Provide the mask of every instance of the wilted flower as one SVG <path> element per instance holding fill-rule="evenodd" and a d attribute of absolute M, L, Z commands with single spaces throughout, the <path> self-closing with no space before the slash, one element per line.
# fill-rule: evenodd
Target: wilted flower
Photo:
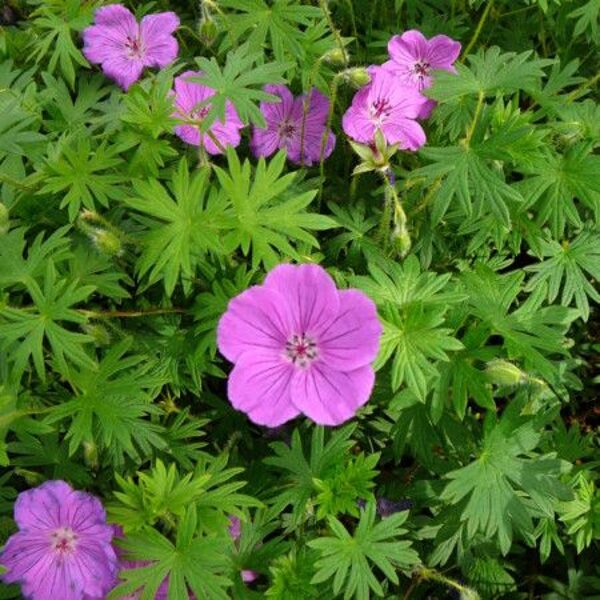
<path fill-rule="evenodd" d="M 416 30 L 409 30 L 402 34 L 392 37 L 388 44 L 388 49 L 391 59 L 383 64 L 383 68 L 395 74 L 403 84 L 415 86 L 419 91 L 431 86 L 433 80 L 432 71 L 441 70 L 456 72 L 453 64 L 460 54 L 461 44 L 444 35 L 437 35 L 428 40 L 422 33 Z M 427 100 L 419 116 L 427 119 L 435 105 L 435 101 Z"/>
<path fill-rule="evenodd" d="M 10 537 L 0 557 L 0 563 L 8 570 L 2 577 L 5 583 L 21 583 L 23 595 L 32 600 L 43 600 L 56 599 L 67 600 L 102 599 L 115 583 L 117 571 L 117 558 L 111 543 L 113 536 L 113 528 L 107 524 L 105 512 L 99 500 L 93 496 L 73 489 L 63 481 L 49 481 L 36 488 L 21 493 L 15 502 L 14 515 L 19 531 Z"/>
<path fill-rule="evenodd" d="M 112 4 L 96 10 L 94 24 L 83 31 L 84 46 L 83 53 L 90 62 L 102 65 L 103 72 L 126 90 L 139 79 L 145 67 L 164 68 L 176 59 L 178 52 L 178 42 L 172 34 L 179 25 L 179 19 L 174 12 L 165 12 L 144 16 L 139 25 L 132 13 L 121 4 Z"/>
<path fill-rule="evenodd" d="M 234 407 L 246 413 L 254 423 L 275 427 L 302 413 L 322 425 L 337 425 L 352 417 L 369 398 L 374 382 L 374 371 L 371 365 L 378 353 L 381 328 L 374 303 L 362 292 L 354 289 L 338 291 L 331 277 L 318 265 L 280 265 L 269 273 L 263 285 L 250 288 L 232 300 L 218 325 L 218 346 L 223 355 L 236 364 L 228 380 L 228 396 Z"/>
<path fill-rule="evenodd" d="M 329 109 L 329 99 L 313 87 L 309 96 L 303 95 L 295 98 L 285 85 L 266 85 L 265 91 L 280 98 L 280 103 L 261 102 L 260 109 L 266 121 L 266 128 L 254 127 L 251 143 L 251 148 L 255 156 L 270 156 L 278 150 L 285 148 L 289 159 L 296 164 L 312 165 L 320 160 L 322 140 L 325 131 Z M 326 159 L 331 153 L 335 145 L 335 135 L 329 132 L 323 155 Z"/>
<path fill-rule="evenodd" d="M 203 104 L 206 100 L 215 95 L 215 90 L 198 82 L 190 81 L 190 77 L 202 77 L 202 72 L 187 71 L 174 79 L 175 112 L 173 116 L 187 123 L 175 126 L 175 133 L 184 141 L 189 144 L 203 147 L 211 155 L 222 154 L 227 146 L 237 147 L 241 139 L 240 131 L 244 126 L 231 102 L 227 100 L 224 120 L 216 119 L 204 133 L 200 129 L 200 125 L 209 112 L 211 107 L 210 103 Z"/>
<path fill-rule="evenodd" d="M 427 99 L 414 87 L 409 85 L 399 85 L 397 78 L 389 71 L 379 67 L 370 68 L 371 83 L 359 90 L 354 96 L 351 107 L 344 114 L 342 123 L 345 133 L 357 142 L 370 143 L 374 141 L 376 131 L 380 130 L 388 144 L 398 144 L 401 149 L 416 150 L 426 142 L 425 132 L 416 121 Z"/>

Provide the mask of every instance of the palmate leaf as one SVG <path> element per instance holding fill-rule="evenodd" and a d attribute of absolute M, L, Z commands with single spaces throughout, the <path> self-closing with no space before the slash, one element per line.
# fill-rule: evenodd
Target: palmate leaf
<path fill-rule="evenodd" d="M 145 230 L 140 236 L 142 252 L 137 264 L 139 276 L 147 276 L 149 285 L 162 280 L 166 291 L 170 296 L 180 278 L 185 290 L 189 291 L 197 266 L 208 252 L 222 252 L 219 232 L 225 225 L 222 207 L 216 203 L 208 182 L 209 169 L 201 169 L 190 175 L 187 160 L 182 157 L 167 189 L 156 178 L 145 181 L 137 180 L 133 183 L 136 196 L 126 199 L 126 205 L 138 212 L 135 218 L 145 225 Z"/>
<path fill-rule="evenodd" d="M 88 67 L 88 63 L 79 49 L 73 41 L 73 35 L 81 31 L 92 21 L 93 3 L 83 3 L 79 0 L 54 0 L 49 2 L 44 2 L 31 16 L 34 28 L 41 33 L 32 41 L 33 55 L 37 62 L 49 55 L 48 66 L 48 72 L 53 73 L 58 65 L 68 83 L 73 87 L 75 80 L 75 71 L 76 65 Z"/>
<path fill-rule="evenodd" d="M 315 563 L 317 571 L 311 582 L 319 584 L 333 577 L 332 587 L 334 595 L 340 594 L 343 589 L 344 599 L 369 600 L 371 591 L 378 596 L 384 596 L 384 590 L 377 575 L 373 572 L 374 567 L 381 571 L 387 580 L 395 584 L 399 583 L 397 569 L 409 570 L 420 561 L 417 552 L 411 548 L 411 541 L 398 539 L 407 531 L 400 526 L 407 520 L 408 513 L 403 511 L 375 522 L 376 508 L 374 502 L 368 502 L 352 535 L 341 522 L 334 517 L 328 517 L 327 521 L 332 535 L 307 542 L 309 546 L 319 551 L 321 556 Z"/>
<path fill-rule="evenodd" d="M 29 279 L 26 283 L 27 289 L 34 303 L 33 307 L 25 308 L 4 307 L 0 309 L 0 343 L 3 350 L 9 352 L 16 376 L 20 376 L 27 367 L 31 358 L 39 378 L 45 379 L 46 370 L 44 352 L 46 342 L 49 346 L 57 369 L 64 374 L 69 373 L 69 363 L 94 369 L 95 362 L 85 350 L 85 345 L 92 340 L 91 336 L 68 329 L 62 325 L 68 323 L 78 325 L 85 323 L 88 319 L 72 307 L 88 298 L 95 289 L 91 286 L 79 286 L 58 277 L 56 269 L 52 260 L 47 260 L 45 278 L 41 288 L 35 280 Z"/>
<path fill-rule="evenodd" d="M 432 161 L 432 163 L 412 172 L 410 176 L 423 177 L 430 186 L 439 180 L 439 186 L 433 191 L 431 218 L 434 225 L 441 221 L 451 206 L 454 212 L 475 222 L 489 214 L 493 216 L 495 221 L 506 229 L 510 229 L 511 223 L 510 213 L 511 205 L 520 203 L 523 199 L 518 190 L 506 182 L 503 176 L 489 166 L 487 161 L 481 156 L 482 152 L 476 145 L 469 146 L 460 145 L 451 147 L 427 147 L 420 152 L 423 157 Z"/>
<path fill-rule="evenodd" d="M 215 118 L 224 119 L 227 100 L 231 101 L 235 107 L 243 123 L 253 123 L 263 127 L 266 123 L 257 103 L 261 101 L 278 101 L 278 97 L 263 91 L 262 87 L 269 83 L 281 83 L 285 81 L 282 75 L 292 64 L 279 62 L 260 64 L 264 53 L 251 51 L 248 44 L 244 44 L 235 50 L 228 53 L 225 66 L 221 69 L 215 58 L 208 59 L 204 57 L 196 58 L 197 65 L 202 72 L 202 76 L 188 78 L 192 82 L 196 81 L 213 89 L 216 93 L 206 101 L 211 107 L 202 124 L 202 130 L 206 131 Z"/>
<path fill-rule="evenodd" d="M 254 175 L 249 160 L 241 163 L 234 149 L 228 148 L 228 170 L 215 166 L 215 171 L 225 194 L 231 205 L 229 225 L 231 230 L 226 237 L 226 244 L 231 251 L 239 247 L 246 257 L 252 250 L 252 269 L 256 268 L 262 263 L 268 269 L 281 262 L 282 256 L 302 260 L 290 241 L 305 242 L 309 247 L 318 248 L 318 241 L 309 231 L 325 230 L 336 226 L 335 221 L 324 215 L 309 213 L 306 209 L 316 194 L 317 190 L 295 193 L 292 186 L 297 174 L 293 172 L 282 175 L 285 164 L 285 152 L 280 152 L 267 164 L 263 158 L 259 159 Z"/>
<path fill-rule="evenodd" d="M 496 537 L 503 555 L 509 551 L 515 531 L 529 541 L 533 540 L 533 517 L 540 516 L 554 517 L 559 501 L 568 500 L 572 495 L 569 487 L 560 482 L 560 476 L 571 468 L 570 464 L 556 458 L 555 454 L 540 455 L 532 453 L 539 443 L 544 425 L 554 415 L 542 414 L 537 417 L 522 417 L 520 413 L 526 399 L 510 403 L 499 422 L 485 434 L 481 449 L 475 462 L 445 475 L 450 480 L 441 496 L 442 500 L 460 508 L 462 521 L 469 539 L 479 532 L 489 538 Z"/>
<path fill-rule="evenodd" d="M 293 0 L 220 0 L 221 7 L 238 11 L 237 13 L 228 13 L 223 20 L 223 30 L 227 32 L 226 39 L 223 49 L 227 49 L 233 46 L 242 38 L 248 43 L 252 51 L 262 51 L 268 39 L 276 61 L 282 62 L 291 57 L 296 58 L 302 54 L 304 32 L 302 28 L 307 28 L 317 19 L 323 15 L 318 7 L 303 5 Z"/>
<path fill-rule="evenodd" d="M 0 105 L 0 163 L 8 155 L 17 155 L 21 156 L 26 154 L 30 144 L 44 140 L 43 136 L 35 131 L 32 125 L 37 121 L 36 117 L 22 109 L 18 100 L 14 100 L 5 105 Z"/>
<path fill-rule="evenodd" d="M 523 287 L 524 272 L 514 272 L 503 275 L 497 275 L 485 266 L 479 264 L 474 271 L 464 273 L 463 278 L 469 298 L 470 312 L 484 323 L 488 330 L 488 338 L 493 335 L 501 335 L 509 358 L 523 360 L 526 370 L 539 373 L 548 382 L 559 383 L 559 375 L 551 357 L 560 357 L 566 353 L 564 337 L 570 325 L 579 315 L 578 311 L 561 306 L 542 306 L 547 295 L 545 286 L 538 286 L 516 310 L 512 310 L 513 304 Z"/>
<path fill-rule="evenodd" d="M 427 96 L 442 102 L 447 102 L 471 95 L 493 96 L 499 93 L 505 94 L 515 92 L 519 90 L 529 90 L 538 87 L 541 80 L 545 75 L 544 68 L 553 64 L 554 60 L 532 58 L 534 51 L 528 51 L 518 54 L 513 52 L 505 53 L 501 52 L 500 48 L 494 46 L 468 57 L 469 66 L 456 63 L 457 74 L 444 71 L 437 71 L 433 86 L 426 91 Z"/>
<path fill-rule="evenodd" d="M 429 390 L 428 379 L 436 373 L 435 361 L 449 361 L 448 352 L 463 349 L 463 344 L 452 336 L 453 330 L 444 326 L 445 315 L 452 303 L 460 302 L 465 297 L 450 283 L 450 274 L 442 275 L 421 271 L 418 260 L 415 256 L 409 256 L 402 266 L 391 261 L 369 264 L 370 277 L 355 277 L 350 280 L 366 292 L 380 307 L 380 315 L 384 328 L 379 355 L 375 366 L 380 369 L 391 359 L 392 389 L 397 390 L 404 382 L 423 402 Z"/>
<path fill-rule="evenodd" d="M 123 176 L 115 172 L 115 168 L 123 164 L 123 160 L 118 155 L 122 149 L 116 146 L 101 145 L 93 149 L 89 137 L 79 136 L 75 138 L 63 138 L 51 148 L 42 171 L 44 185 L 38 193 L 57 195 L 61 196 L 60 208 L 68 207 L 69 221 L 75 221 L 82 204 L 88 209 L 94 210 L 97 203 L 107 207 L 110 200 L 122 199 L 125 195 Z"/>
<path fill-rule="evenodd" d="M 577 19 L 573 33 L 574 37 L 578 37 L 585 33 L 590 33 L 587 37 L 596 43 L 600 40 L 599 32 L 600 20 L 600 0 L 588 0 L 584 5 L 572 11 L 568 16 L 571 19 Z"/>
<path fill-rule="evenodd" d="M 316 494 L 315 480 L 324 480 L 338 472 L 344 470 L 345 458 L 354 443 L 350 438 L 356 427 L 355 423 L 336 431 L 325 443 L 325 433 L 322 427 L 314 428 L 311 440 L 310 455 L 307 459 L 305 455 L 300 432 L 295 429 L 289 446 L 281 441 L 272 444 L 274 455 L 265 459 L 266 464 L 274 467 L 283 472 L 283 490 L 278 493 L 275 499 L 275 506 L 281 511 L 291 505 L 293 509 L 292 516 L 292 526 L 296 525 L 302 521 L 306 514 L 307 504 L 312 496 Z"/>
<path fill-rule="evenodd" d="M 189 507 L 177 527 L 176 539 L 174 543 L 154 528 L 146 528 L 142 532 L 129 534 L 120 543 L 127 559 L 137 561 L 147 561 L 149 566 L 121 571 L 120 576 L 125 582 L 117 587 L 106 597 L 111 600 L 142 590 L 139 595 L 140 600 L 153 600 L 161 584 L 168 578 L 168 600 L 189 600 L 191 591 L 197 598 L 209 600 L 226 600 L 230 598 L 225 589 L 233 583 L 224 575 L 230 568 L 230 562 L 227 552 L 229 542 L 224 531 L 222 536 L 206 536 L 197 534 L 197 515 L 194 507 Z"/>
<path fill-rule="evenodd" d="M 590 310 L 588 297 L 596 303 L 600 303 L 600 294 L 592 282 L 600 282 L 600 233 L 596 231 L 584 231 L 571 242 L 566 241 L 561 244 L 553 240 L 541 242 L 541 253 L 546 259 L 539 263 L 526 267 L 526 270 L 534 273 L 527 283 L 525 291 L 531 291 L 541 284 L 546 282 L 548 291 L 547 300 L 552 303 L 560 294 L 562 306 L 568 306 L 574 303 L 580 311 L 585 321 L 589 318 Z"/>
<path fill-rule="evenodd" d="M 543 225 L 548 224 L 554 237 L 559 239 L 563 236 L 567 223 L 580 229 L 583 225 L 582 210 L 583 206 L 591 211 L 596 221 L 600 218 L 600 157 L 591 153 L 591 144 L 582 143 L 574 146 L 564 155 L 549 152 L 532 163 L 516 170 L 529 176 L 517 185 L 525 201 L 523 209 L 534 212 L 538 224 Z"/>
<path fill-rule="evenodd" d="M 149 455 L 153 448 L 162 448 L 166 445 L 161 435 L 162 427 L 151 422 L 150 416 L 161 412 L 152 402 L 163 382 L 163 378 L 156 370 L 156 365 L 145 356 L 126 354 L 131 345 L 131 339 L 126 339 L 113 346 L 94 369 L 71 370 L 69 382 L 74 391 L 73 397 L 52 408 L 45 422 L 52 424 L 64 421 L 69 422 L 66 437 L 69 442 L 69 451 L 72 456 L 83 444 L 94 441 L 101 453 L 106 453 L 114 465 L 122 464 L 126 455 L 136 460 Z"/>

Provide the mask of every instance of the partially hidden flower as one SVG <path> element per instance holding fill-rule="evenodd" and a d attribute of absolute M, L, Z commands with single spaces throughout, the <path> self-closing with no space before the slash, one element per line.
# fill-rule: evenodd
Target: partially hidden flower
<path fill-rule="evenodd" d="M 232 515 L 229 519 L 230 524 L 229 527 L 229 534 L 234 542 L 238 542 L 241 536 L 241 522 L 239 518 Z M 241 576 L 242 580 L 246 583 L 250 583 L 256 580 L 260 576 L 255 571 L 249 570 L 241 570 Z"/>
<path fill-rule="evenodd" d="M 279 102 L 261 102 L 260 109 L 266 121 L 265 128 L 254 127 L 251 143 L 251 149 L 255 156 L 269 156 L 281 149 L 286 149 L 288 158 L 295 164 L 311 165 L 320 161 L 323 136 L 326 130 L 330 104 L 329 99 L 314 87 L 310 93 L 295 98 L 286 86 L 269 84 L 263 90 L 280 98 Z M 323 158 L 327 158 L 332 152 L 335 146 L 335 135 L 329 131 L 323 151 Z"/>
<path fill-rule="evenodd" d="M 189 144 L 203 147 L 211 155 L 223 154 L 227 146 L 237 147 L 241 139 L 240 131 L 244 126 L 233 104 L 227 99 L 224 120 L 217 118 L 206 131 L 201 131 L 200 126 L 210 110 L 211 106 L 207 100 L 215 94 L 215 90 L 196 81 L 190 81 L 190 78 L 197 78 L 202 76 L 203 72 L 187 71 L 174 79 L 174 94 L 175 108 L 174 117 L 186 123 L 175 126 L 175 133 L 184 141 Z"/>
<path fill-rule="evenodd" d="M 368 70 L 372 81 L 356 93 L 350 107 L 343 116 L 342 125 L 346 134 L 355 141 L 367 144 L 373 144 L 376 131 L 380 130 L 388 144 L 398 144 L 401 149 L 416 150 L 426 142 L 426 134 L 417 120 L 427 100 L 415 86 L 399 84 L 397 77 L 392 72 L 379 67 L 373 67 Z"/>
<path fill-rule="evenodd" d="M 433 80 L 433 71 L 440 70 L 451 72 L 457 72 L 453 65 L 461 52 L 461 44 L 445 35 L 437 35 L 428 40 L 422 33 L 416 30 L 409 30 L 400 35 L 393 36 L 388 44 L 388 51 L 391 59 L 383 64 L 383 68 L 395 74 L 403 84 L 415 86 L 419 91 L 431 87 Z M 426 119 L 436 105 L 435 101 L 428 99 L 419 116 Z"/>
<path fill-rule="evenodd" d="M 333 280 L 321 266 L 310 264 L 297 266 L 286 264 L 278 266 L 267 275 L 263 285 L 251 287 L 231 301 L 218 326 L 217 335 L 219 349 L 226 358 L 236 364 L 228 379 L 228 396 L 233 406 L 246 414 L 257 424 L 275 427 L 302 414 L 322 425 L 338 425 L 354 416 L 359 407 L 367 402 L 374 384 L 373 362 L 378 352 L 381 328 L 374 303 L 362 292 L 354 289 L 338 290 Z"/>
<path fill-rule="evenodd" d="M 165 68 L 177 58 L 178 44 L 173 34 L 179 25 L 179 19 L 174 12 L 165 12 L 144 16 L 139 24 L 134 16 L 124 5 L 114 4 L 96 9 L 94 24 L 83 31 L 84 48 L 82 52 L 91 63 L 100 64 L 106 76 L 114 80 L 125 90 L 140 78 L 145 67 Z"/>
<path fill-rule="evenodd" d="M 57 480 L 47 482 L 33 489 L 21 493 L 15 502 L 14 515 L 19 531 L 9 538 L 0 556 L 0 563 L 8 570 L 1 576 L 5 583 L 19 583 L 24 596 L 32 600 L 44 600 L 57 599 L 66 600 L 102 600 L 115 583 L 118 569 L 117 557 L 111 543 L 114 531 L 106 522 L 106 515 L 100 500 L 89 494 L 74 490 L 64 481 Z"/>

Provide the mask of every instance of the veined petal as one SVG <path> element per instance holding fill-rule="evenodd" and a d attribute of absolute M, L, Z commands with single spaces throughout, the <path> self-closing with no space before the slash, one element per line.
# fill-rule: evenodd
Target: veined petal
<path fill-rule="evenodd" d="M 178 43 L 175 37 L 172 35 L 179 25 L 179 18 L 174 12 L 165 12 L 148 15 L 143 18 L 140 25 L 140 34 L 145 51 L 144 56 L 144 65 L 162 68 L 170 64 L 177 58 L 178 50 Z"/>

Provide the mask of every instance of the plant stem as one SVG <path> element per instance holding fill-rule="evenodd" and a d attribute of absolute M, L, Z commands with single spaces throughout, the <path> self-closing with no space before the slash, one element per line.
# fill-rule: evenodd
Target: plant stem
<path fill-rule="evenodd" d="M 476 127 L 484 102 L 484 91 L 479 91 L 478 97 L 478 101 L 476 107 L 473 119 L 468 131 L 464 139 L 465 147 L 469 147 L 470 143 Z"/>
<path fill-rule="evenodd" d="M 566 99 L 566 103 L 569 104 L 578 99 L 578 97 L 591 88 L 600 80 L 600 71 L 598 73 L 584 82 L 569 94 Z"/>
<path fill-rule="evenodd" d="M 187 310 L 182 308 L 170 308 L 160 309 L 153 309 L 134 311 L 97 311 L 81 309 L 77 309 L 79 313 L 89 318 L 117 318 L 121 317 L 126 318 L 133 318 L 158 315 L 175 314 L 182 314 L 187 312 Z"/>
<path fill-rule="evenodd" d="M 349 59 L 346 51 L 339 31 L 335 25 L 331 16 L 328 5 L 327 0 L 319 0 L 319 5 L 330 28 L 336 40 L 336 42 L 342 54 L 344 64 L 348 64 Z"/>
<path fill-rule="evenodd" d="M 462 56 L 461 62 L 464 62 L 465 58 L 471 51 L 475 45 L 479 37 L 493 5 L 493 0 L 489 0 L 484 11 L 481 16 L 475 31 Z"/>

